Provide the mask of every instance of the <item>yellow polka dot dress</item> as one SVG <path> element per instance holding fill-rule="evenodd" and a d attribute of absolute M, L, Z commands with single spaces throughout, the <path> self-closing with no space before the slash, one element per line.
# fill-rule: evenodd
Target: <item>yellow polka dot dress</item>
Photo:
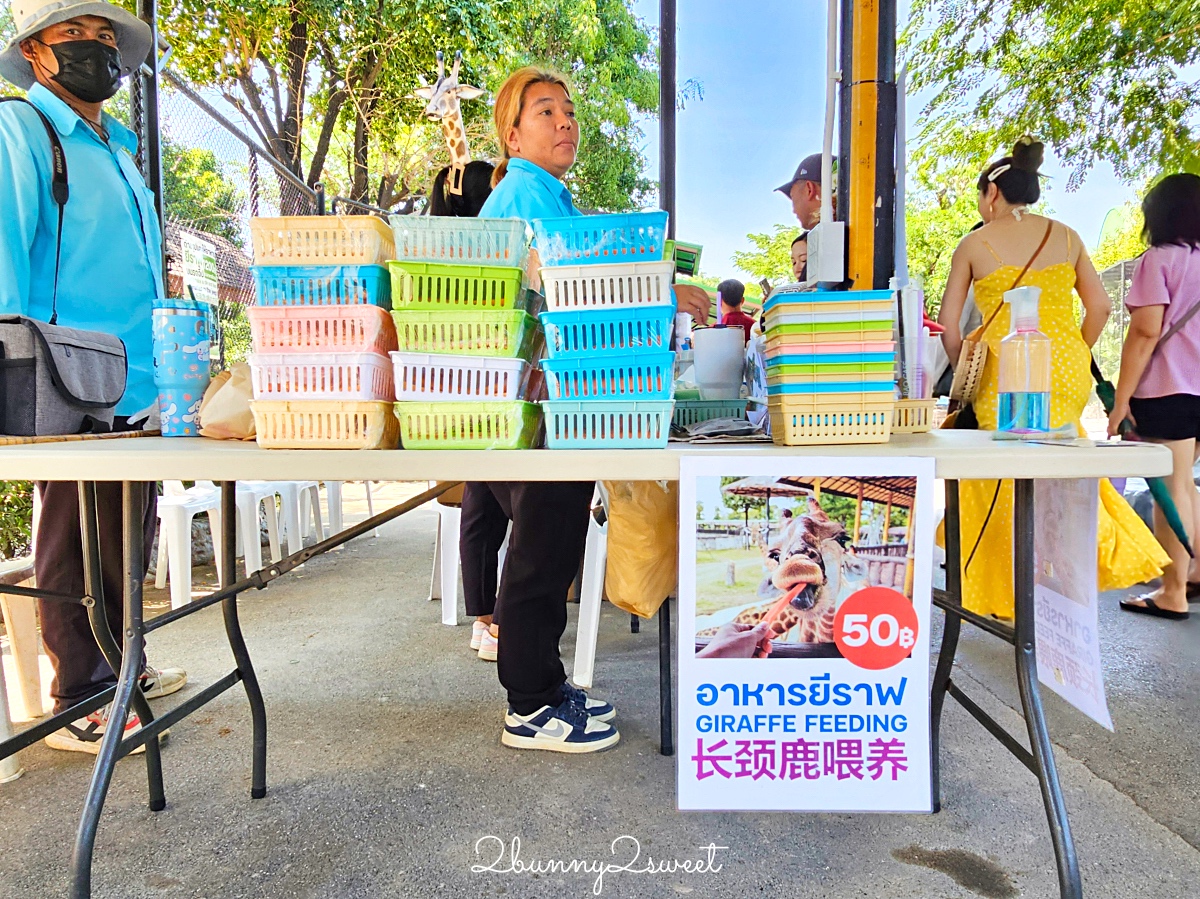
<path fill-rule="evenodd" d="M 1014 607 L 1013 566 L 1013 481 L 961 481 L 960 486 L 960 512 L 963 602 L 967 609 L 980 614 L 1012 618 Z M 1091 391 L 1090 353 L 1081 335 L 1074 312 L 1075 271 L 1069 261 L 1027 271 L 1020 284 L 1040 287 L 1039 328 L 1052 342 L 1051 428 L 1073 423 L 1077 426 Z M 1151 532 L 1107 480 L 1101 480 L 1098 539 L 1099 590 L 1120 589 L 1158 577 L 1169 560 Z M 990 351 L 974 405 L 980 429 L 995 430 L 998 423 L 998 357 L 1001 341 L 1009 331 L 1009 308 L 1002 308 L 984 335 Z M 975 299 L 986 322 L 1020 273 L 1020 267 L 1005 265 L 975 282 Z"/>

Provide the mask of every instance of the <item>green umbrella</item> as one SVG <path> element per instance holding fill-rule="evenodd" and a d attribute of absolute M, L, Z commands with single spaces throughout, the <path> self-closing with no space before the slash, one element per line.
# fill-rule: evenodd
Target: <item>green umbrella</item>
<path fill-rule="evenodd" d="M 1160 477 L 1146 478 L 1149 490 L 1154 500 L 1159 506 L 1168 524 L 1190 557 L 1195 558 L 1185 528 L 1175 504 L 1170 494 L 1166 480 Z M 1093 357 L 1091 361 L 1091 371 L 1096 383 L 1096 392 L 1101 401 L 1106 412 L 1111 414 L 1115 404 L 1115 386 L 1104 377 Z M 1133 429 L 1133 423 L 1127 418 L 1121 422 L 1118 432 L 1122 438 L 1135 440 L 1139 439 Z"/>

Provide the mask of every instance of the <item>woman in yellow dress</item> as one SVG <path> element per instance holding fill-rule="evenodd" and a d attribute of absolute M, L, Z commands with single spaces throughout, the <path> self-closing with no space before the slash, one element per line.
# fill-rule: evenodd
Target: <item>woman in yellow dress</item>
<path fill-rule="evenodd" d="M 1109 315 L 1111 303 L 1078 235 L 1065 225 L 1027 211 L 1040 197 L 1039 173 L 1044 145 L 1025 137 L 1014 147 L 1013 153 L 990 164 L 980 176 L 978 208 L 985 225 L 964 238 L 955 251 L 939 315 L 945 349 L 951 360 L 957 360 L 963 340 L 958 321 L 970 286 L 987 327 L 983 336 L 990 350 L 974 406 L 980 429 L 995 430 L 998 423 L 998 356 L 1001 340 L 1009 333 L 1009 312 L 1001 300 L 1030 262 L 1019 284 L 1040 287 L 1039 328 L 1052 342 L 1051 428 L 1072 424 L 1083 434 L 1080 418 L 1091 391 L 1090 352 Z M 960 526 L 963 604 L 973 612 L 1011 619 L 1014 607 L 1013 568 L 1013 481 L 961 481 L 960 486 Z M 1098 545 L 1099 590 L 1118 589 L 1158 577 L 1169 560 L 1151 532 L 1107 480 L 1100 481 Z M 1080 325 L 1075 315 L 1075 292 L 1080 296 L 1085 314 Z M 1064 475 L 1069 476 L 1069 463 L 1064 456 Z"/>

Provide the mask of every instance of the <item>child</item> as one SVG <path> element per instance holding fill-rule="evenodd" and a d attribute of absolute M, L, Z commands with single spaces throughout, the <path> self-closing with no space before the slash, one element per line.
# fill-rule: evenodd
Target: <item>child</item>
<path fill-rule="evenodd" d="M 747 344 L 751 337 L 751 330 L 756 320 L 742 311 L 745 288 L 742 282 L 732 279 L 728 279 L 718 284 L 719 310 L 719 324 L 732 327 L 737 326 L 743 328 Z"/>

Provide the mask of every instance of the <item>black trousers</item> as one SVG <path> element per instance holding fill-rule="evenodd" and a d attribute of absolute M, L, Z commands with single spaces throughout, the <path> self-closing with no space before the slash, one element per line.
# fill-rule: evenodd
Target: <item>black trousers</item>
<path fill-rule="evenodd" d="M 495 615 L 498 581 L 498 555 L 508 529 L 509 518 L 486 483 L 468 482 L 465 486 L 461 505 L 459 549 L 466 610 L 467 615 L 473 617 Z"/>
<path fill-rule="evenodd" d="M 499 588 L 496 611 L 503 625 L 498 650 L 498 676 L 507 693 L 510 705 L 517 714 L 529 715 L 544 705 L 555 706 L 562 702 L 562 685 L 567 681 L 558 646 L 567 622 L 566 595 L 576 575 L 584 551 L 594 482 L 532 483 L 488 483 L 487 487 L 513 526 Z"/>
<path fill-rule="evenodd" d="M 39 601 L 42 639 L 55 671 L 51 689 L 57 714 L 115 684 L 116 676 L 96 644 L 85 606 L 49 601 Z M 37 482 L 41 502 L 41 511 L 36 535 L 35 568 L 38 588 L 81 597 L 85 594 L 78 489 L 76 482 Z M 123 575 L 121 483 L 101 482 L 96 484 L 97 510 L 102 577 L 107 618 L 118 645 L 122 644 L 124 579 Z M 148 566 L 156 528 L 156 484 L 140 484 L 143 494 L 144 576 Z"/>

